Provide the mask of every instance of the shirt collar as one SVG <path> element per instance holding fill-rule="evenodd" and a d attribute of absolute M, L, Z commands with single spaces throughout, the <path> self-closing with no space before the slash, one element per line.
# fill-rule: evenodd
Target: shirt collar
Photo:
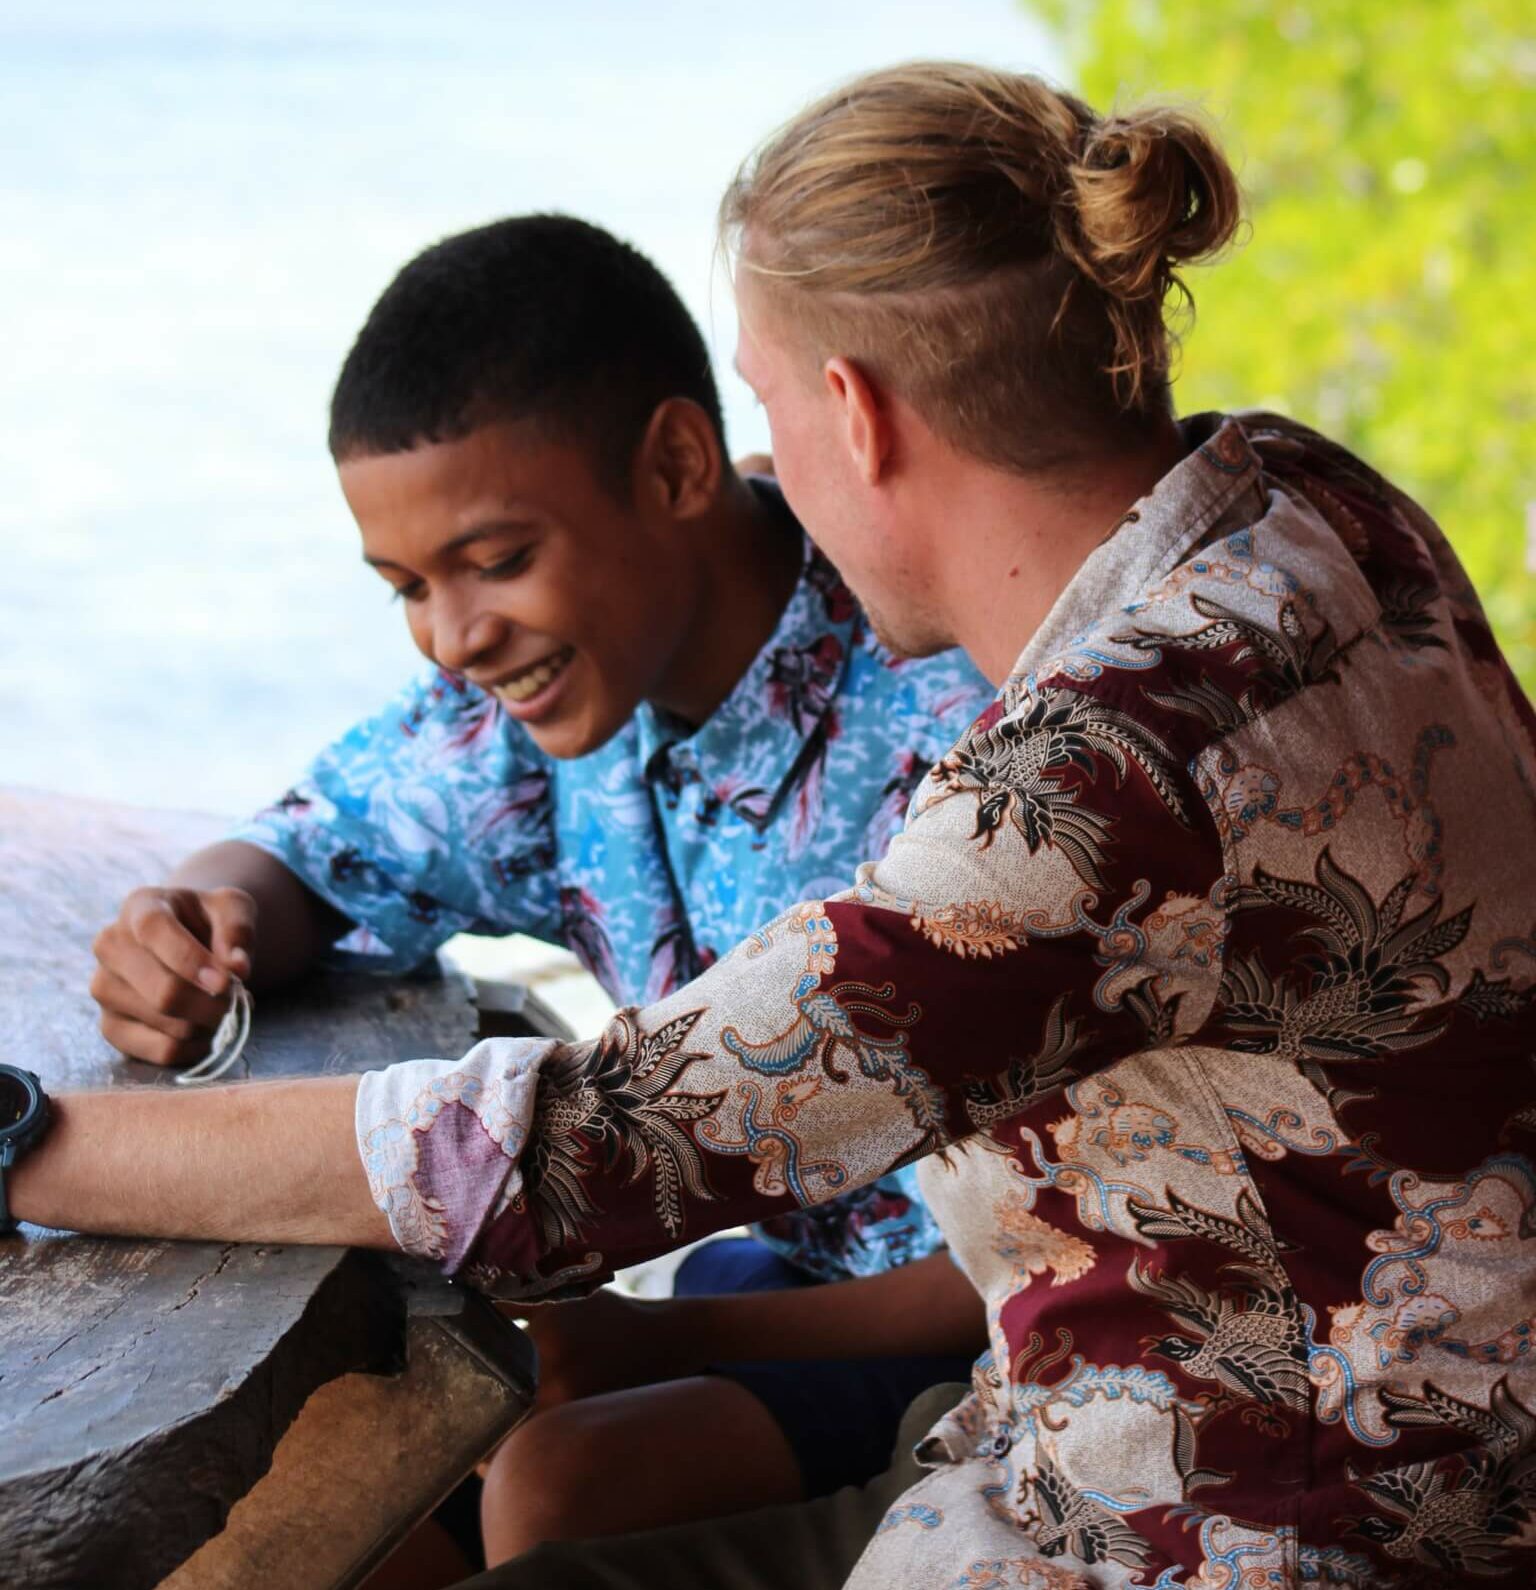
<path fill-rule="evenodd" d="M 1208 412 L 1179 422 L 1190 452 L 1135 504 L 1079 568 L 1019 656 L 1008 684 L 1032 690 L 1035 680 L 1059 670 L 1072 675 L 1097 672 L 1092 652 L 1081 649 L 1108 615 L 1123 610 L 1185 560 L 1210 535 L 1252 523 L 1264 513 L 1263 467 L 1238 418 Z"/>
<path fill-rule="evenodd" d="M 694 781 L 704 783 L 716 802 L 729 805 L 761 833 L 767 828 L 808 747 L 834 730 L 833 710 L 861 621 L 858 606 L 835 570 L 793 520 L 776 483 L 754 477 L 749 482 L 760 497 L 803 535 L 803 558 L 799 578 L 774 631 L 732 691 L 705 723 L 694 730 L 672 715 L 643 702 L 637 713 L 639 757 L 647 779 L 675 789 Z"/>

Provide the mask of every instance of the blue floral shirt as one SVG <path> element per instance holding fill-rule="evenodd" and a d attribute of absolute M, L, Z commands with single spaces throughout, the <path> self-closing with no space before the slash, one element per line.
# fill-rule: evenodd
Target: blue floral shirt
<path fill-rule="evenodd" d="M 440 670 L 407 687 L 379 714 L 358 724 L 317 757 L 301 781 L 232 836 L 265 847 L 357 926 L 333 952 L 342 963 L 396 973 L 418 964 L 454 933 L 526 934 L 570 948 L 618 1004 L 649 1004 L 688 982 L 785 904 L 839 891 L 854 863 L 883 855 L 921 778 L 993 698 L 993 690 L 959 651 L 921 660 L 897 660 L 874 639 L 867 619 L 829 563 L 807 542 L 801 576 L 773 635 L 724 703 L 696 730 L 645 704 L 614 738 L 592 754 L 566 762 L 547 757 L 489 694 Z M 808 1271 L 828 1279 L 871 1274 L 928 1254 L 943 1242 L 906 1169 L 852 1195 L 757 1227 L 757 1235 Z"/>

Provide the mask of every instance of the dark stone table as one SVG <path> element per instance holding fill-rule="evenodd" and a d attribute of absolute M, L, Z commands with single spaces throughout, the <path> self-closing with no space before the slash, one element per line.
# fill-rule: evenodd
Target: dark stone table
<path fill-rule="evenodd" d="M 526 1411 L 533 1389 L 532 1351 L 523 1334 L 482 1299 L 406 1261 L 352 1249 L 108 1240 L 28 1227 L 0 1244 L 0 1585 L 37 1590 L 139 1590 L 161 1583 L 182 1590 L 269 1585 L 291 1590 L 354 1585 Z M 219 821 L 0 789 L 0 1058 L 36 1070 L 50 1089 L 171 1084 L 167 1072 L 119 1057 L 100 1037 L 88 989 L 91 939 L 133 885 L 162 878 L 179 857 L 220 834 Z M 471 985 L 452 971 L 426 980 L 318 977 L 293 994 L 259 999 L 247 1071 L 257 1077 L 362 1071 L 403 1057 L 459 1055 L 478 1035 Z"/>

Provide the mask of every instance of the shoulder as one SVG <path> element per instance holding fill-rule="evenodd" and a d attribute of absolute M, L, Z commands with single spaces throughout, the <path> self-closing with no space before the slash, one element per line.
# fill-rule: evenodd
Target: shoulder
<path fill-rule="evenodd" d="M 807 535 L 800 589 L 813 605 L 815 621 L 826 628 L 815 647 L 837 674 L 835 695 L 843 724 L 866 717 L 881 722 L 890 736 L 936 757 L 993 701 L 997 691 L 959 648 L 919 659 L 897 657 L 877 639 L 866 613 L 833 564 Z M 792 517 L 776 482 L 766 477 L 752 477 L 753 490 Z"/>
<path fill-rule="evenodd" d="M 455 676 L 433 669 L 410 681 L 371 716 L 353 725 L 313 759 L 298 788 L 322 792 L 329 801 L 382 823 L 406 813 L 445 835 L 459 823 L 477 827 L 484 814 L 494 811 L 516 812 L 529 820 L 539 820 L 550 799 L 552 763 L 518 726 L 509 722 L 494 699 Z M 506 833 L 505 821 L 497 821 L 496 832 Z"/>
<path fill-rule="evenodd" d="M 392 699 L 380 714 L 353 729 L 352 734 L 395 743 L 403 753 L 423 763 L 446 762 L 468 767 L 478 764 L 494 764 L 503 772 L 509 763 L 530 770 L 548 771 L 552 763 L 521 726 L 508 719 L 495 699 L 463 678 L 440 669 L 430 669 L 413 680 Z"/>
<path fill-rule="evenodd" d="M 1342 657 L 1358 640 L 1379 628 L 1384 614 L 1364 538 L 1353 543 L 1307 493 L 1265 475 L 1251 520 L 1224 524 L 1185 551 L 1121 603 L 1107 607 L 1085 628 L 1011 678 L 1005 692 L 1010 701 L 1048 687 L 1081 692 L 1166 729 L 1188 754 L 1201 742 L 1223 737 L 1311 687 L 1338 684 Z"/>
<path fill-rule="evenodd" d="M 959 647 L 929 656 L 917 658 L 896 656 L 876 638 L 864 611 L 838 582 L 852 617 L 849 639 L 850 656 L 839 687 L 844 718 L 861 715 L 877 718 L 893 735 L 900 734 L 907 743 L 932 747 L 934 756 L 954 741 L 994 700 L 998 692 Z"/>
<path fill-rule="evenodd" d="M 922 750 L 929 760 L 936 760 L 996 701 L 998 692 L 959 648 L 924 658 L 897 658 L 871 639 L 867 655 L 871 672 L 878 670 L 884 720 L 899 729 L 907 743 Z"/>

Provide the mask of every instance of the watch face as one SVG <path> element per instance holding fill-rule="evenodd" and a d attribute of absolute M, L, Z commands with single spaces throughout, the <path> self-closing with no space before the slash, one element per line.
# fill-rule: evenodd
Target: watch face
<path fill-rule="evenodd" d="M 0 1133 L 18 1124 L 28 1113 L 33 1101 L 32 1093 L 21 1080 L 0 1070 Z"/>

